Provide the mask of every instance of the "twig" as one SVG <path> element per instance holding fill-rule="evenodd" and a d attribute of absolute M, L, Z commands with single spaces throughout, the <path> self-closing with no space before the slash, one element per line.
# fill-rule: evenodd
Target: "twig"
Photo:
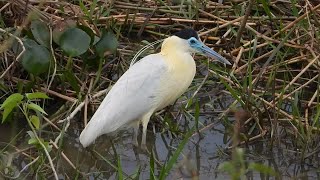
<path fill-rule="evenodd" d="M 41 86 L 41 90 L 45 92 L 58 97 L 65 100 L 69 101 L 73 103 L 77 101 L 77 99 L 64 95 L 49 89 L 42 87 Z"/>
<path fill-rule="evenodd" d="M 319 55 L 311 61 L 306 67 L 302 69 L 300 73 L 294 77 L 295 78 L 291 80 L 289 84 L 287 84 L 285 88 L 283 90 L 284 93 L 291 85 L 292 87 L 292 85 L 300 76 L 306 72 L 306 70 L 308 70 L 311 65 L 319 59 L 320 55 Z"/>
<path fill-rule="evenodd" d="M 14 64 L 18 61 L 25 51 L 25 46 L 23 44 L 22 40 L 18 37 L 8 32 L 7 32 L 1 28 L 0 27 L 0 32 L 1 32 L 5 33 L 14 38 L 18 41 L 22 48 L 22 50 L 18 55 L 14 61 L 10 64 L 2 74 L 0 77 L 1 80 L 11 68 Z M 10 42 L 9 40 L 8 44 Z"/>
<path fill-rule="evenodd" d="M 279 32 L 273 35 L 272 38 L 274 38 L 283 32 L 291 28 L 295 25 L 300 21 L 306 17 L 310 12 L 306 12 L 306 13 L 297 18 L 293 21 L 289 23 L 286 27 L 282 28 Z M 320 8 L 320 4 L 317 5 L 317 6 L 311 9 L 311 12 L 313 12 L 319 8 Z"/>
<path fill-rule="evenodd" d="M 223 28 L 235 23 L 236 23 L 242 20 L 243 18 L 243 16 L 242 16 L 238 18 L 223 24 L 224 25 L 219 26 L 215 28 L 213 28 L 207 31 L 200 33 L 199 36 L 203 36 L 209 34 L 207 33 L 213 32 L 221 28 Z"/>
<path fill-rule="evenodd" d="M 79 111 L 81 111 L 82 108 L 85 104 L 85 102 L 81 102 L 74 110 L 69 116 L 62 120 L 58 121 L 58 123 L 62 123 L 66 121 L 70 121 Z M 101 96 L 108 92 L 111 88 L 110 86 L 109 88 L 104 90 L 100 91 L 93 96 L 93 98 L 96 98 Z"/>
<path fill-rule="evenodd" d="M 51 27 L 49 27 L 50 37 L 50 51 L 54 61 L 54 70 L 51 78 L 49 84 L 48 82 L 47 90 L 49 90 L 54 79 L 56 74 L 57 66 L 57 62 L 54 52 L 52 45 L 52 31 Z"/>
<path fill-rule="evenodd" d="M 230 73 L 230 74 L 234 74 L 234 72 L 237 67 L 240 60 L 242 54 L 243 54 L 244 49 L 245 48 L 241 47 L 239 52 L 234 63 L 232 67 L 232 69 Z"/>
<path fill-rule="evenodd" d="M 72 162 L 65 154 L 62 150 L 61 153 L 61 154 L 64 159 L 72 168 L 78 172 L 84 177 L 85 177 L 85 174 L 77 169 L 76 167 Z M 57 144 L 51 140 L 50 139 L 50 143 L 54 146 L 53 147 L 58 150 L 59 148 Z"/>
<path fill-rule="evenodd" d="M 238 48 L 240 45 L 240 40 L 242 36 L 242 34 L 244 30 L 249 16 L 253 5 L 253 0 L 249 0 L 249 4 L 248 5 L 243 19 L 240 25 L 240 28 L 239 28 L 235 42 L 235 48 Z"/>
<path fill-rule="evenodd" d="M 9 2 L 4 5 L 4 6 L 0 8 L 0 12 L 1 12 L 12 3 Z"/>
<path fill-rule="evenodd" d="M 28 114 L 26 114 L 27 112 L 22 107 L 18 106 L 23 113 L 26 119 L 28 119 L 27 121 L 29 125 L 29 126 L 31 129 L 34 136 L 37 140 L 37 141 L 40 145 L 45 153 L 50 165 L 54 176 L 56 180 L 59 180 L 57 173 L 53 164 L 52 158 L 51 157 L 47 149 L 47 148 L 40 139 L 35 130 L 32 124 L 31 125 L 31 121 L 28 118 Z"/>
<path fill-rule="evenodd" d="M 25 170 L 39 160 L 40 156 L 38 156 L 38 157 L 34 159 L 34 160 L 27 164 L 22 168 L 23 169 L 19 171 L 19 172 L 16 176 L 12 177 L 8 176 L 4 174 L 0 171 L 1 174 L 5 177 L 11 179 L 18 179 L 23 171 Z"/>

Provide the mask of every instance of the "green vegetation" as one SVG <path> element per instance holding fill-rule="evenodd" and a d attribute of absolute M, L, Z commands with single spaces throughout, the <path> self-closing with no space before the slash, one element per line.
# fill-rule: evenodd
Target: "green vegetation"
<path fill-rule="evenodd" d="M 227 1 L 222 4 L 211 1 L 172 0 L 136 1 L 43 1 L 5 0 L 0 2 L 0 104 L 1 128 L 6 129 L 11 128 L 12 132 L 0 131 L 0 178 L 4 177 L 13 179 L 34 178 L 44 179 L 61 177 L 72 179 L 94 178 L 98 179 L 185 179 L 225 178 L 240 179 L 259 178 L 263 179 L 280 178 L 319 178 L 318 159 L 319 153 L 320 109 L 319 82 L 320 6 L 314 1 L 279 1 L 253 0 Z M 158 52 L 160 43 L 152 43 L 162 39 L 184 27 L 191 27 L 198 31 L 202 41 L 232 62 L 232 67 L 225 67 L 199 56 L 195 57 L 198 69 L 196 78 L 186 94 L 178 100 L 175 106 L 155 114 L 152 119 L 153 124 L 149 128 L 148 147 L 150 152 L 143 152 L 131 147 L 131 134 L 120 131 L 116 135 L 104 136 L 89 148 L 83 149 L 77 140 L 79 134 L 101 101 L 105 94 L 119 77 L 128 69 L 132 59 L 138 59 L 146 54 Z M 149 48 L 135 56 L 139 49 L 145 45 Z M 297 166 L 300 172 L 292 172 L 292 166 Z"/>

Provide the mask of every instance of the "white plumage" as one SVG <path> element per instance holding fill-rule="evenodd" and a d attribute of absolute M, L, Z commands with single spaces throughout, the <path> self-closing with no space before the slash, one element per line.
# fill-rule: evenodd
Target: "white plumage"
<path fill-rule="evenodd" d="M 104 99 L 101 104 L 80 136 L 80 142 L 85 147 L 92 143 L 100 135 L 115 131 L 122 126 L 135 120 L 141 119 L 143 115 L 157 108 L 156 107 L 155 98 L 157 94 L 156 88 L 159 88 L 161 76 L 163 74 L 168 70 L 163 61 L 159 58 L 160 54 L 156 54 L 154 55 L 149 55 L 134 65 L 126 72 L 119 79 Z"/>
<path fill-rule="evenodd" d="M 137 145 L 138 143 L 137 139 L 139 124 L 142 123 L 143 129 L 142 141 L 141 146 L 145 147 L 146 141 L 146 133 L 147 125 L 151 116 L 154 112 L 174 103 L 176 99 L 184 93 L 193 80 L 196 70 L 195 63 L 191 55 L 194 50 L 186 40 L 176 36 L 172 36 L 164 40 L 160 53 L 146 56 L 126 71 L 118 80 L 104 99 L 99 107 L 81 134 L 80 139 L 81 144 L 86 147 L 92 143 L 100 135 L 112 132 L 124 126 L 133 125 L 134 129 L 134 144 Z"/>

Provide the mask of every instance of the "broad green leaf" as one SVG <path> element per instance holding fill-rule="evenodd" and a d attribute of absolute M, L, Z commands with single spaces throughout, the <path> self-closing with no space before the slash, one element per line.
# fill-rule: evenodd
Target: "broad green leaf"
<path fill-rule="evenodd" d="M 50 48 L 50 34 L 48 26 L 43 22 L 39 20 L 33 20 L 35 21 L 31 21 L 31 26 L 30 24 L 31 30 L 31 31 L 34 37 L 38 43 L 48 48 Z"/>
<path fill-rule="evenodd" d="M 67 29 L 76 27 L 76 25 L 77 25 L 75 21 L 71 20 L 67 20 L 65 21 L 61 21 L 55 24 L 52 32 L 53 40 L 56 44 L 60 45 L 60 38 L 61 36 Z"/>
<path fill-rule="evenodd" d="M 10 95 L 3 103 L 0 108 L 0 109 L 4 109 L 2 117 L 2 123 L 4 123 L 9 115 L 16 106 L 21 103 L 21 102 L 23 98 L 23 96 L 22 95 L 18 93 L 13 93 L 15 94 Z"/>
<path fill-rule="evenodd" d="M 29 40 L 24 42 L 25 45 L 26 43 L 26 50 L 22 56 L 22 60 L 21 61 L 23 68 L 30 73 L 35 74 L 33 75 L 38 75 L 42 73 L 47 72 L 49 68 L 50 62 L 52 58 L 51 54 L 46 47 L 32 43 L 29 43 L 33 41 L 31 40 Z"/>
<path fill-rule="evenodd" d="M 27 93 L 26 96 L 28 100 L 39 99 L 49 99 L 49 97 L 44 93 L 40 92 L 36 92 L 34 93 Z"/>
<path fill-rule="evenodd" d="M 93 31 L 90 27 L 82 25 L 78 25 L 77 27 L 85 32 L 89 35 L 91 40 L 90 43 L 91 44 L 93 44 L 95 37 L 95 35 Z"/>
<path fill-rule="evenodd" d="M 94 39 L 92 45 L 96 45 L 98 41 L 99 42 L 100 41 L 100 37 L 96 36 L 94 36 Z"/>
<path fill-rule="evenodd" d="M 0 108 L 1 109 L 5 108 L 6 107 L 14 105 L 15 106 L 22 101 L 23 97 L 22 95 L 18 93 L 13 93 L 15 94 L 10 95 L 3 103 Z"/>
<path fill-rule="evenodd" d="M 40 145 L 40 142 L 44 145 L 48 152 L 50 152 L 52 150 L 52 146 L 48 144 L 50 143 L 46 141 L 45 142 L 43 138 L 39 138 L 39 142 L 36 137 L 33 133 L 32 131 L 27 131 L 28 135 L 29 133 L 30 139 L 28 140 L 28 144 L 36 145 L 37 148 L 42 149 L 44 148 Z"/>
<path fill-rule="evenodd" d="M 7 105 L 4 109 L 2 119 L 2 123 L 6 122 L 6 121 L 8 117 L 12 111 L 16 106 L 17 105 L 11 104 L 9 105 Z"/>
<path fill-rule="evenodd" d="M 13 50 L 14 54 L 18 55 L 22 50 L 21 44 L 16 40 L 14 40 L 11 49 L 12 47 L 12 52 Z M 25 44 L 24 42 L 23 44 Z"/>
<path fill-rule="evenodd" d="M 118 41 L 116 37 L 112 32 L 108 31 L 109 32 L 104 32 L 102 36 L 98 42 L 96 43 L 95 48 L 97 52 L 100 57 L 103 57 L 105 53 L 106 52 L 108 51 L 112 53 L 116 51 L 118 46 Z"/>
<path fill-rule="evenodd" d="M 31 39 L 27 38 L 24 38 L 26 39 L 23 39 L 23 44 L 25 47 L 26 48 L 30 48 L 36 45 L 39 45 L 37 42 Z"/>
<path fill-rule="evenodd" d="M 30 120 L 33 125 L 36 129 L 39 129 L 40 125 L 40 120 L 38 116 L 33 115 L 29 117 Z"/>
<path fill-rule="evenodd" d="M 90 36 L 85 32 L 82 30 L 78 28 L 70 28 L 63 33 L 60 38 L 60 45 L 63 50 L 68 56 L 73 57 L 78 56 L 86 52 L 89 48 L 91 40 Z"/>
<path fill-rule="evenodd" d="M 34 110 L 34 111 L 38 111 L 46 115 L 48 114 L 38 105 L 34 103 L 30 102 L 27 106 L 28 108 Z"/>

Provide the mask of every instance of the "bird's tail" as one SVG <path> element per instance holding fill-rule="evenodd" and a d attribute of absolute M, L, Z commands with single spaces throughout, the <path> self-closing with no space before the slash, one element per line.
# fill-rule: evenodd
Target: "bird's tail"
<path fill-rule="evenodd" d="M 93 143 L 96 138 L 101 135 L 101 126 L 96 127 L 92 122 L 93 121 L 90 121 L 85 128 L 81 133 L 79 138 L 80 142 L 84 148 L 85 147 L 86 147 Z"/>

